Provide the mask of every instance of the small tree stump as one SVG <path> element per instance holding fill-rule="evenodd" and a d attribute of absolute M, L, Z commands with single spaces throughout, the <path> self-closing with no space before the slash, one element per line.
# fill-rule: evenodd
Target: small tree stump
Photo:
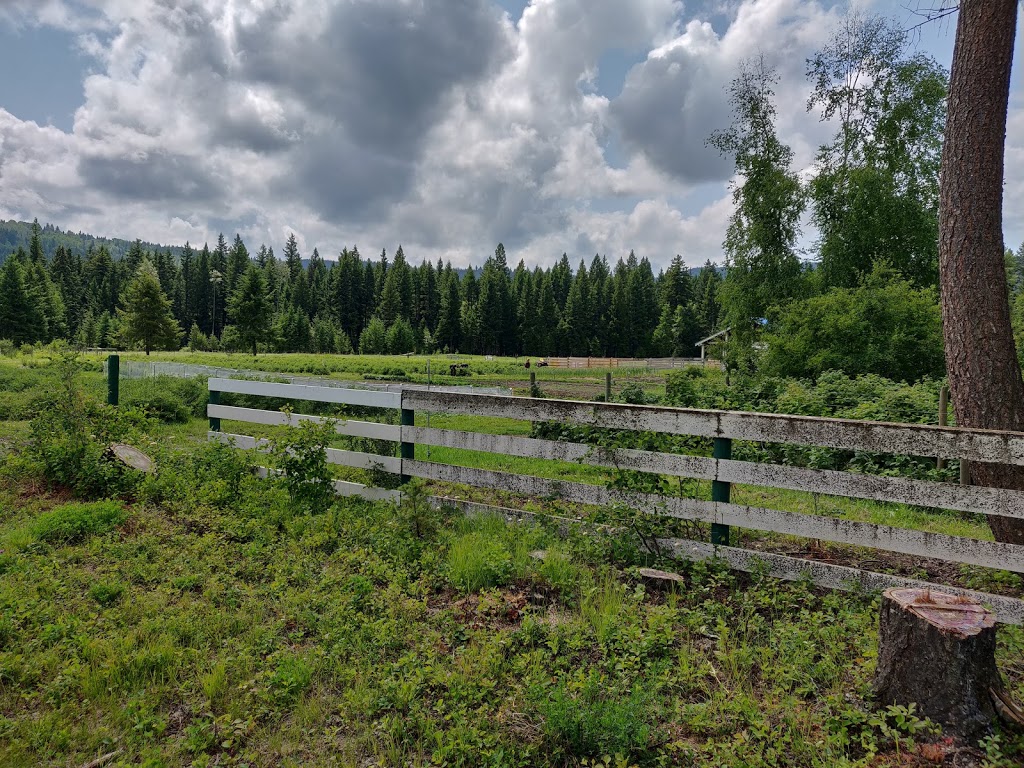
<path fill-rule="evenodd" d="M 995 660 L 996 636 L 994 615 L 970 599 L 920 588 L 895 588 L 884 591 L 880 616 L 878 661 L 874 684 L 874 695 L 881 705 L 917 703 L 917 714 L 942 725 L 946 735 L 973 741 L 987 733 L 997 714 L 992 697 L 1003 688 Z"/>
<path fill-rule="evenodd" d="M 154 470 L 154 462 L 150 457 L 134 447 L 126 444 L 116 443 L 110 445 L 107 450 L 110 456 L 128 467 L 144 473 L 152 473 Z"/>

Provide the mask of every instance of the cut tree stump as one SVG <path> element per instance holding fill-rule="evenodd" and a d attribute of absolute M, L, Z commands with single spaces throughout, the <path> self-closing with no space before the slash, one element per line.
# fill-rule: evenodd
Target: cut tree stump
<path fill-rule="evenodd" d="M 997 715 L 995 697 L 1003 688 L 995 660 L 996 636 L 994 615 L 979 604 L 966 598 L 919 588 L 894 588 L 884 591 L 880 616 L 878 661 L 874 683 L 874 694 L 880 706 L 917 704 L 916 714 L 942 725 L 944 734 L 966 740 L 974 740 L 988 733 Z"/>
<path fill-rule="evenodd" d="M 107 450 L 110 456 L 125 465 L 131 468 L 144 473 L 152 473 L 154 470 L 154 462 L 150 457 L 136 448 L 126 444 L 116 443 L 110 445 Z"/>

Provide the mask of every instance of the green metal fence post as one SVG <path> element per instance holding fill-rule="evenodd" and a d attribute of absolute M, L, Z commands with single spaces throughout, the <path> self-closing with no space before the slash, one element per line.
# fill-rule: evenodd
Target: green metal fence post
<path fill-rule="evenodd" d="M 107 366 L 107 404 L 115 406 L 119 404 L 119 355 L 115 354 L 108 355 Z"/>
<path fill-rule="evenodd" d="M 605 383 L 605 402 L 611 402 L 612 398 L 612 373 L 610 372 L 606 372 Z"/>
<path fill-rule="evenodd" d="M 722 524 L 711 524 L 711 544 L 718 546 L 728 546 L 730 542 L 730 526 Z M 715 480 L 712 483 L 712 501 L 726 503 L 730 502 L 730 495 L 731 483 Z M 713 458 L 726 460 L 731 458 L 731 438 L 713 438 Z"/>
<path fill-rule="evenodd" d="M 209 430 L 216 432 L 221 432 L 221 421 L 219 417 L 209 416 Z M 208 398 L 208 405 L 216 405 L 220 403 L 220 399 L 221 393 L 218 391 L 210 391 Z"/>
<path fill-rule="evenodd" d="M 411 460 L 415 459 L 415 443 L 403 440 L 400 444 L 400 456 L 403 461 L 403 467 L 406 459 Z M 411 409 L 407 409 L 403 407 L 400 412 L 400 423 L 402 427 L 411 427 L 415 426 L 415 412 Z M 412 478 L 403 472 L 400 477 L 401 483 L 406 483 Z"/>

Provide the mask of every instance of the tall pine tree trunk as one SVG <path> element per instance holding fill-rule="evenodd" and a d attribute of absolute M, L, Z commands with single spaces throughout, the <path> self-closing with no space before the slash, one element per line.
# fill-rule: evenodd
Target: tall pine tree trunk
<path fill-rule="evenodd" d="M 950 388 L 958 424 L 963 426 L 1024 431 L 1024 386 L 1012 336 L 1007 283 L 1005 274 L 1002 217 L 1004 150 L 1009 88 L 1018 0 L 963 0 L 960 5 L 950 82 L 949 106 L 941 169 L 939 259 L 942 309 Z M 1024 489 L 1024 467 L 972 463 L 971 474 L 977 484 Z M 997 540 L 1024 544 L 1024 520 L 993 516 L 989 520 Z"/>

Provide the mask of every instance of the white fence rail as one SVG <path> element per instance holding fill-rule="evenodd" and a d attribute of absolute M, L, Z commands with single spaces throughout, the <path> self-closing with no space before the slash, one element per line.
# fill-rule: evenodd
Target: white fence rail
<path fill-rule="evenodd" d="M 279 398 L 400 411 L 400 425 L 341 419 L 334 423 L 339 434 L 398 442 L 397 457 L 328 448 L 327 460 L 339 465 L 511 493 L 532 498 L 555 498 L 585 506 L 627 505 L 650 514 L 709 523 L 717 544 L 728 544 L 730 526 L 1024 574 L 1024 546 L 733 503 L 727 491 L 732 483 L 906 504 L 981 514 L 1024 518 L 1024 492 L 733 460 L 728 457 L 732 439 L 806 445 L 894 454 L 1024 465 L 1024 433 L 736 412 L 698 410 L 429 391 L 378 392 L 216 378 L 209 381 L 211 438 L 258 450 L 264 443 L 250 436 L 220 432 L 220 420 L 277 426 L 294 425 L 304 420 L 323 421 L 322 417 L 222 405 L 220 393 Z M 415 444 L 552 461 L 558 461 L 713 481 L 713 501 L 612 490 L 606 487 L 415 459 Z M 716 458 L 620 448 L 605 448 L 589 444 L 414 426 L 415 411 L 499 417 L 521 421 L 569 423 L 611 429 L 698 436 L 714 440 Z M 666 547 L 689 558 L 722 557 L 737 569 L 750 570 L 759 559 L 781 578 L 807 576 L 828 587 L 903 586 L 915 580 L 777 554 L 688 541 L 672 541 Z M 1024 623 L 1024 600 L 984 593 L 983 598 L 1004 622 Z M 396 500 L 400 493 L 339 480 L 338 493 Z M 956 592 L 954 587 L 931 585 Z"/>

